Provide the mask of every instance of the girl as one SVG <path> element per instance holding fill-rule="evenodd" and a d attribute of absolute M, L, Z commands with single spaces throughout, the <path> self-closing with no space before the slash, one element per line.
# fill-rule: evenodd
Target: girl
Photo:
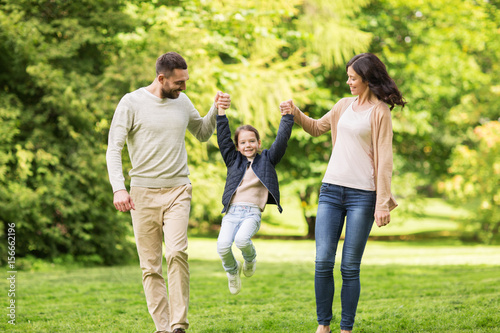
<path fill-rule="evenodd" d="M 391 181 L 393 161 L 392 152 L 392 124 L 390 111 L 397 105 L 403 106 L 406 104 L 394 81 L 389 76 L 385 66 L 374 54 L 364 53 L 353 57 L 348 63 L 346 68 L 350 90 L 355 97 L 341 99 L 333 108 L 319 120 L 309 118 L 296 107 L 291 100 L 280 104 L 281 113 L 293 112 L 296 121 L 305 131 L 314 136 L 318 136 L 331 130 L 332 146 L 332 153 L 322 184 L 319 198 L 315 232 L 316 240 L 315 284 L 318 327 L 316 333 L 329 333 L 332 316 L 332 304 L 334 292 L 333 270 L 338 243 L 345 223 L 346 229 L 341 266 L 342 282 L 341 299 L 342 307 L 340 327 L 342 333 L 352 332 L 360 291 L 359 271 L 363 252 L 374 221 L 379 227 L 387 225 L 390 221 L 390 213 L 397 205 L 391 193 Z"/>
<path fill-rule="evenodd" d="M 276 204 L 281 214 L 279 186 L 275 166 L 284 155 L 294 122 L 294 115 L 283 113 L 276 139 L 269 150 L 264 149 L 260 155 L 261 142 L 258 131 L 250 125 L 241 126 L 235 131 L 234 143 L 232 142 L 228 119 L 225 114 L 225 108 L 221 106 L 218 110 L 217 123 L 217 137 L 220 150 L 224 161 L 227 167 L 227 176 L 222 201 L 224 206 L 222 213 L 227 213 L 223 218 L 217 242 L 217 250 L 228 277 L 229 290 L 233 294 L 238 294 L 241 289 L 241 281 L 240 276 L 242 269 L 245 276 L 249 277 L 254 274 L 256 267 L 256 251 L 251 239 L 259 231 L 261 220 L 261 213 L 264 209 L 266 204 Z M 235 260 L 232 250 L 233 241 L 241 251 L 244 259 L 243 264 Z"/>

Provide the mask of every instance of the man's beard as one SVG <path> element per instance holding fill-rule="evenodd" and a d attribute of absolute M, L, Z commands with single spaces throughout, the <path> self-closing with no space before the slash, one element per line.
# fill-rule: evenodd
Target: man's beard
<path fill-rule="evenodd" d="M 161 93 L 162 98 L 177 99 L 182 91 L 183 90 L 167 90 L 163 89 L 162 88 Z"/>

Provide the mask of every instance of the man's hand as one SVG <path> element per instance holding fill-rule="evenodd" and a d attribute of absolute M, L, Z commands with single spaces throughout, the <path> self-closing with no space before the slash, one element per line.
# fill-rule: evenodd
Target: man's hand
<path fill-rule="evenodd" d="M 135 206 L 129 194 L 126 190 L 119 190 L 114 193 L 114 197 L 113 202 L 116 209 L 122 212 L 126 212 L 131 210 L 131 208 L 135 210 Z"/>
<path fill-rule="evenodd" d="M 292 112 L 295 107 L 292 100 L 290 98 L 290 100 L 280 103 L 280 111 L 282 116 L 286 114 L 293 114 L 293 112 Z"/>
<path fill-rule="evenodd" d="M 218 110 L 218 114 L 221 115 L 225 115 L 225 111 L 231 106 L 231 102 L 230 95 L 226 93 L 219 91 L 216 96 L 215 98 L 215 102 Z"/>

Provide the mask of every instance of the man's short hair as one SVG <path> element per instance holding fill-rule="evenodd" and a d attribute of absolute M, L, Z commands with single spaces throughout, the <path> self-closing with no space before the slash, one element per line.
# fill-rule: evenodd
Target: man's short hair
<path fill-rule="evenodd" d="M 187 69 L 187 64 L 185 60 L 182 56 L 175 52 L 169 52 L 162 55 L 157 59 L 156 64 L 156 75 L 163 74 L 167 77 L 169 77 L 175 69 Z"/>

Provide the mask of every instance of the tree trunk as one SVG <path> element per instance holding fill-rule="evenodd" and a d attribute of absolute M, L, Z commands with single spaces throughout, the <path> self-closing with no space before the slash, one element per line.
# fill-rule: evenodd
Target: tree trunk
<path fill-rule="evenodd" d="M 315 228 L 316 216 L 305 216 L 308 227 L 308 232 L 306 237 L 309 239 L 315 239 Z"/>

